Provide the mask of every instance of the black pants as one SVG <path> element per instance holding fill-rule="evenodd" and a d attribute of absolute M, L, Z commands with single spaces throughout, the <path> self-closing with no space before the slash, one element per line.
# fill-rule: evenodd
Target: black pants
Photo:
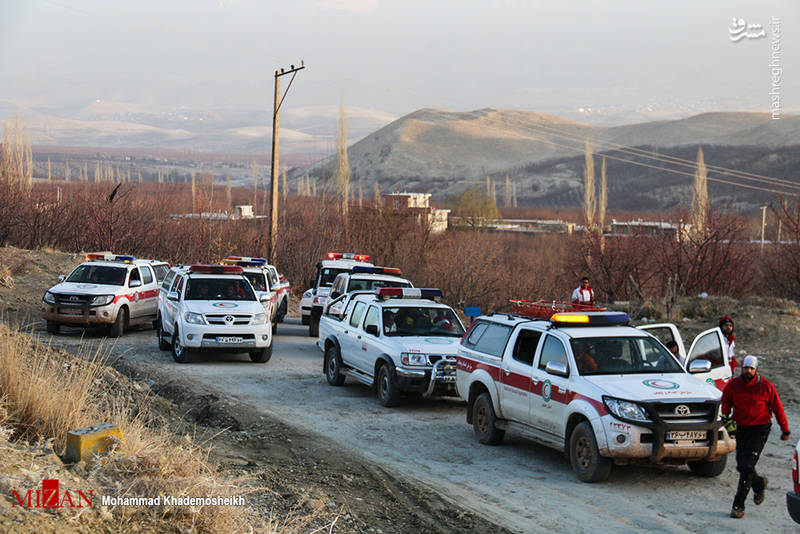
<path fill-rule="evenodd" d="M 755 467 L 768 438 L 771 427 L 770 423 L 764 425 L 750 426 L 738 426 L 735 434 L 737 446 L 736 451 L 737 470 L 740 474 L 737 492 L 732 506 L 744 509 L 744 504 L 752 486 L 755 492 L 764 490 L 764 479 L 756 473 Z"/>

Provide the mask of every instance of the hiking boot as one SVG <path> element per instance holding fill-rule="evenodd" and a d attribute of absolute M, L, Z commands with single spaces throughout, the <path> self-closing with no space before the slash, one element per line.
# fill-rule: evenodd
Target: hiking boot
<path fill-rule="evenodd" d="M 742 518 L 744 514 L 744 509 L 740 507 L 734 506 L 733 507 L 730 514 L 732 518 Z"/>
<path fill-rule="evenodd" d="M 757 506 L 763 503 L 765 499 L 765 491 L 767 487 L 768 481 L 767 477 L 765 476 L 761 478 L 763 478 L 763 488 L 759 491 L 754 491 L 753 501 Z"/>

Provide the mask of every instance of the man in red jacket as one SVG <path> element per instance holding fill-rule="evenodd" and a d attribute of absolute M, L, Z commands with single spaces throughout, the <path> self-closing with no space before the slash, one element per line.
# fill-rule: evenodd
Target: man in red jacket
<path fill-rule="evenodd" d="M 744 516 L 745 500 L 752 486 L 754 492 L 754 503 L 759 506 L 764 500 L 768 481 L 766 477 L 759 476 L 755 469 L 756 464 L 767 440 L 771 427 L 771 418 L 773 413 L 782 431 L 781 440 L 789 440 L 791 436 L 782 404 L 773 384 L 761 376 L 757 374 L 758 360 L 756 356 L 748 355 L 743 359 L 741 375 L 729 381 L 722 394 L 722 412 L 727 415 L 733 410 L 733 419 L 737 422 L 736 439 L 737 445 L 736 452 L 737 470 L 740 474 L 737 492 L 735 496 L 730 517 L 739 518 Z"/>

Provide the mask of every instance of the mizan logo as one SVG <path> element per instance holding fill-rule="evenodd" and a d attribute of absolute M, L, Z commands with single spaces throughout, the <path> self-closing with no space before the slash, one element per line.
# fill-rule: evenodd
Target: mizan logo
<path fill-rule="evenodd" d="M 549 402 L 551 398 L 552 389 L 552 385 L 549 379 L 544 381 L 542 388 L 542 397 L 545 402 Z"/>
<path fill-rule="evenodd" d="M 58 479 L 44 479 L 42 482 L 42 488 L 28 491 L 22 495 L 16 490 L 12 490 L 12 507 L 37 508 L 84 508 L 84 506 L 92 507 L 93 503 L 93 490 L 89 490 L 88 496 L 83 492 L 79 490 L 75 493 L 66 490 L 61 494 Z"/>

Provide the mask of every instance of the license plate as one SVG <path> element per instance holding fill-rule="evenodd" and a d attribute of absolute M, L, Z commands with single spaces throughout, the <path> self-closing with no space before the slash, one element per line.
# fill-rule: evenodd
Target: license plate
<path fill-rule="evenodd" d="M 688 440 L 707 440 L 707 431 L 672 431 L 666 433 L 666 439 L 671 441 Z"/>
<path fill-rule="evenodd" d="M 61 308 L 60 309 L 60 313 L 64 315 L 82 315 L 84 311 L 80 308 L 75 308 L 63 307 Z"/>
<path fill-rule="evenodd" d="M 217 337 L 216 340 L 217 343 L 226 344 L 237 344 L 242 343 L 244 339 L 241 337 L 226 336 L 224 337 Z"/>

